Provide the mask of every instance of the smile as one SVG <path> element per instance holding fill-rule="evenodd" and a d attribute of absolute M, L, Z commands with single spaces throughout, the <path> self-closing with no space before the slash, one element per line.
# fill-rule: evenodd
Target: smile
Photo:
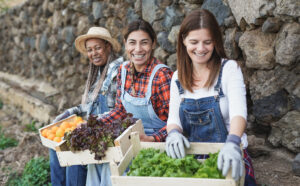
<path fill-rule="evenodd" d="M 101 58 L 97 57 L 99 58 L 93 58 L 93 62 L 97 62 L 101 61 Z"/>
<path fill-rule="evenodd" d="M 199 57 L 202 57 L 206 55 L 208 53 L 201 53 L 203 54 L 194 52 L 195 55 Z"/>
<path fill-rule="evenodd" d="M 139 59 L 141 59 L 146 55 L 144 54 L 140 55 L 136 54 L 132 54 L 132 57 Z"/>

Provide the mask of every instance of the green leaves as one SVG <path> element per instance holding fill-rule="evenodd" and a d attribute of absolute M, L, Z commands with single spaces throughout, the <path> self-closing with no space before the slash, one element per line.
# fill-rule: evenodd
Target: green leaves
<path fill-rule="evenodd" d="M 2 132 L 2 128 L 0 125 L 0 150 L 2 150 L 9 147 L 13 147 L 18 145 L 18 141 L 16 139 L 7 137 L 5 136 L 3 130 Z"/>
<path fill-rule="evenodd" d="M 7 185 L 10 186 L 40 186 L 51 185 L 50 180 L 50 167 L 49 160 L 46 159 L 42 157 L 38 157 L 33 159 L 26 163 L 26 164 L 21 177 L 17 176 L 19 175 L 14 174 L 11 176 Z"/>
<path fill-rule="evenodd" d="M 217 159 L 218 153 L 213 154 L 209 154 L 210 158 L 207 159 L 202 163 L 195 159 L 193 155 L 188 155 L 184 158 L 180 159 L 174 159 L 167 156 L 165 152 L 161 154 L 158 150 L 151 148 L 147 149 L 142 149 L 132 162 L 130 166 L 130 171 L 126 174 L 129 176 L 141 176 L 164 177 L 184 177 L 207 178 L 224 178 L 221 174 L 217 168 Z"/>

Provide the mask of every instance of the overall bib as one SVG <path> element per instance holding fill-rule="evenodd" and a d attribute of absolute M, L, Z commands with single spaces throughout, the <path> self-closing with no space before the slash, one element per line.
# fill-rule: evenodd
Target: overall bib
<path fill-rule="evenodd" d="M 150 135 L 164 127 L 166 124 L 166 122 L 162 121 L 156 114 L 153 108 L 150 97 L 151 97 L 152 91 L 152 82 L 155 75 L 158 70 L 163 67 L 167 67 L 168 68 L 167 66 L 163 64 L 159 64 L 155 66 L 151 74 L 148 85 L 147 86 L 147 90 L 146 94 L 144 98 L 136 97 L 131 96 L 130 94 L 125 91 L 126 71 L 127 70 L 123 67 L 129 62 L 125 62 L 122 68 L 121 75 L 122 86 L 121 89 L 121 100 L 124 107 L 125 108 L 127 113 L 132 113 L 134 118 L 136 118 L 141 119 L 144 127 L 145 134 L 149 136 Z"/>
<path fill-rule="evenodd" d="M 182 101 L 179 108 L 179 114 L 181 123 L 186 136 L 190 142 L 216 142 L 225 143 L 228 133 L 226 126 L 224 122 L 220 107 L 220 98 L 225 97 L 221 85 L 222 73 L 224 65 L 226 64 L 228 60 L 224 60 L 222 63 L 217 83 L 214 87 L 214 90 L 217 91 L 217 95 L 198 99 L 184 98 L 183 97 L 184 90 L 177 79 L 176 82 Z M 252 185 L 256 185 L 255 180 L 253 168 L 250 157 L 246 149 L 244 149 L 244 157 L 246 173 L 245 178 L 245 185 L 249 186 Z M 204 155 L 200 155 L 201 158 L 207 158 L 208 156 Z"/>

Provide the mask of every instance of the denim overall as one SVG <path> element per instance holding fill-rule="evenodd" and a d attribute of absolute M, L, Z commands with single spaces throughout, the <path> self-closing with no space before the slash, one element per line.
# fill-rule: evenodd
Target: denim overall
<path fill-rule="evenodd" d="M 107 186 L 111 185 L 110 176 L 110 168 L 109 163 L 105 163 L 103 164 L 89 164 L 88 167 L 87 179 L 86 186 L 96 186 L 94 185 L 101 186 Z M 87 114 L 88 118 L 91 114 L 96 116 L 97 115 L 102 114 L 109 111 L 109 108 L 107 102 L 107 98 L 105 94 L 109 87 L 111 83 L 112 77 L 111 79 L 112 74 L 116 69 L 112 70 L 111 70 L 104 82 L 102 88 L 101 87 L 102 94 L 99 94 L 97 99 L 92 103 L 90 103 L 87 112 Z M 113 68 L 119 68 L 120 65 L 117 65 Z"/>
<path fill-rule="evenodd" d="M 198 99 L 183 98 L 179 108 L 179 114 L 183 129 L 186 133 L 185 134 L 190 142 L 225 142 L 228 134 L 221 112 L 219 102 L 221 97 L 224 97 L 224 94 L 222 90 L 221 83 L 222 74 L 223 66 L 226 64 L 227 60 L 222 63 L 217 83 L 214 88 L 218 93 L 217 95 Z M 178 87 L 180 96 L 183 96 L 184 90 L 180 84 L 179 80 L 175 80 Z"/>
<path fill-rule="evenodd" d="M 122 83 L 121 92 L 121 100 L 123 105 L 126 110 L 127 113 L 132 113 L 134 118 L 136 118 L 141 119 L 144 127 L 145 134 L 147 135 L 151 135 L 162 128 L 167 124 L 159 118 L 156 114 L 153 108 L 150 97 L 151 97 L 152 91 L 152 82 L 155 75 L 158 70 L 163 67 L 167 67 L 168 68 L 167 66 L 163 64 L 159 64 L 155 66 L 151 74 L 148 85 L 147 86 L 147 90 L 146 94 L 144 98 L 136 97 L 131 96 L 130 94 L 125 91 L 126 71 L 127 70 L 123 67 L 129 62 L 125 62 L 123 66 L 121 73 L 121 79 Z"/>
<path fill-rule="evenodd" d="M 181 123 L 186 136 L 190 142 L 218 142 L 225 143 L 228 133 L 226 126 L 224 122 L 220 107 L 220 98 L 224 96 L 221 85 L 222 73 L 224 65 L 226 64 L 228 60 L 224 60 L 222 64 L 217 82 L 217 83 L 213 89 L 219 93 L 217 95 L 198 99 L 183 98 L 184 90 L 178 80 L 175 81 L 178 87 L 180 96 L 182 97 L 182 101 L 179 108 L 179 114 Z M 251 159 L 246 149 L 244 149 L 244 157 L 246 173 L 245 178 L 245 186 L 252 186 L 256 185 L 253 168 L 252 164 Z M 196 158 L 204 159 L 209 157 L 206 155 L 200 155 Z"/>

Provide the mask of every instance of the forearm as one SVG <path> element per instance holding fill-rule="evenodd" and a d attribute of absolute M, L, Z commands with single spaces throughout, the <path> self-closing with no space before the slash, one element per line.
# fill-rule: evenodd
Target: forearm
<path fill-rule="evenodd" d="M 233 117 L 230 123 L 230 129 L 229 134 L 233 134 L 240 137 L 242 136 L 245 130 L 246 126 L 246 120 L 241 116 L 237 116 Z"/>

